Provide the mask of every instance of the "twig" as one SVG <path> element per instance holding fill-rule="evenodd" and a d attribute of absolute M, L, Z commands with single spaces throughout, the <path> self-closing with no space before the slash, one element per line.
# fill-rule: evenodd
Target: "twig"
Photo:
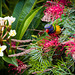
<path fill-rule="evenodd" d="M 37 31 L 41 32 L 45 32 L 46 31 L 40 30 L 33 29 L 29 29 L 27 30 Z"/>
<path fill-rule="evenodd" d="M 8 32 L 8 30 L 2 38 L 3 40 L 5 38 Z"/>
<path fill-rule="evenodd" d="M 22 45 L 18 46 L 14 46 L 16 47 L 20 47 L 29 46 L 27 45 Z"/>
<path fill-rule="evenodd" d="M 13 48 L 15 48 L 19 50 L 25 51 L 26 49 L 15 46 L 10 46 Z"/>
<path fill-rule="evenodd" d="M 30 40 L 21 40 L 11 39 L 11 41 L 23 43 L 29 42 L 34 41 L 29 39 Z"/>
<path fill-rule="evenodd" d="M 38 71 L 31 73 L 34 74 L 41 73 L 42 72 L 46 72 L 51 70 L 57 67 L 52 67 L 54 68 L 43 70 L 45 71 Z"/>
<path fill-rule="evenodd" d="M 43 71 L 38 71 L 31 73 L 34 74 L 41 73 L 42 72 L 46 72 L 51 70 L 57 67 L 52 67 L 54 68 L 47 69 Z M 62 63 L 61 65 L 63 65 Z"/>
<path fill-rule="evenodd" d="M 67 68 L 69 69 L 74 63 Z"/>
<path fill-rule="evenodd" d="M 17 47 L 18 50 L 22 50 L 25 51 L 27 49 Z"/>
<path fill-rule="evenodd" d="M 24 55 L 28 53 L 32 50 L 37 49 L 35 48 L 31 48 L 27 50 L 26 50 L 23 52 L 16 54 L 8 55 L 8 57 L 20 56 Z"/>

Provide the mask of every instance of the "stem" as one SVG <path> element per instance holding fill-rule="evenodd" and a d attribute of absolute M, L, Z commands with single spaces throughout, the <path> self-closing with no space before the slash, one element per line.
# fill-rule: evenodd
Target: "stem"
<path fill-rule="evenodd" d="M 57 67 L 52 67 L 54 68 L 47 69 L 43 71 L 38 71 L 31 73 L 34 74 L 41 73 L 42 72 L 46 72 L 51 70 Z M 61 65 L 63 65 L 62 63 Z"/>
<path fill-rule="evenodd" d="M 28 42 L 34 41 L 29 39 L 30 40 L 21 40 L 11 39 L 11 41 L 23 43 Z"/>
<path fill-rule="evenodd" d="M 42 30 L 31 29 L 27 29 L 33 31 L 45 32 L 45 29 L 44 31 Z"/>
<path fill-rule="evenodd" d="M 67 68 L 69 69 L 74 63 Z"/>
<path fill-rule="evenodd" d="M 28 46 L 30 45 L 22 45 L 18 46 L 14 46 L 17 47 L 21 47 Z"/>
<path fill-rule="evenodd" d="M 16 54 L 8 55 L 8 57 L 13 57 L 18 56 L 22 56 L 28 53 L 32 50 L 33 50 L 37 48 L 31 48 L 27 50 L 26 50 L 23 52 Z"/>
<path fill-rule="evenodd" d="M 19 50 L 25 51 L 27 49 L 16 47 L 18 46 L 11 46 L 11 48 L 15 48 Z"/>
<path fill-rule="evenodd" d="M 54 68 L 43 70 L 45 71 L 38 71 L 31 73 L 34 74 L 41 73 L 42 72 L 46 72 L 51 70 L 57 67 L 52 67 Z"/>
<path fill-rule="evenodd" d="M 8 33 L 8 30 L 2 38 L 3 40 L 5 38 Z"/>
<path fill-rule="evenodd" d="M 37 4 L 42 2 L 46 0 L 41 0 L 37 2 Z"/>

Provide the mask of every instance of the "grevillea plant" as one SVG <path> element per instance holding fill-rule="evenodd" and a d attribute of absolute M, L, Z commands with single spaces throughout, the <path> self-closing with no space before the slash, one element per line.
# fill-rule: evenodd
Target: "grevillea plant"
<path fill-rule="evenodd" d="M 50 37 L 48 36 L 46 37 L 41 40 L 40 39 L 40 43 L 39 41 L 38 44 L 39 46 L 43 46 L 43 51 L 46 52 L 50 51 L 52 48 L 57 49 L 60 45 L 61 47 L 61 43 L 59 43 L 58 37 Z M 60 51 L 62 51 L 61 49 Z M 49 41 L 49 39 L 50 39 L 50 40 Z"/>
<path fill-rule="evenodd" d="M 48 22 L 53 21 L 56 19 L 60 18 L 63 13 L 64 7 L 64 6 L 58 3 L 54 2 L 47 1 L 45 5 L 44 5 L 46 8 L 46 10 L 44 10 L 44 17 L 40 20 Z"/>
<path fill-rule="evenodd" d="M 56 2 L 65 6 L 67 6 L 71 4 L 73 2 L 70 0 L 55 0 Z M 52 1 L 54 0 L 50 0 Z"/>
<path fill-rule="evenodd" d="M 59 2 L 57 3 L 63 4 L 61 5 L 66 5 L 67 6 L 71 4 L 71 0 L 55 0 Z"/>
<path fill-rule="evenodd" d="M 52 75 L 60 75 L 58 74 L 62 75 L 63 72 L 64 75 L 73 74 L 74 74 L 75 68 L 74 63 L 75 65 L 75 45 L 74 41 L 75 43 L 75 38 L 74 33 L 75 35 L 74 31 L 75 33 L 74 29 L 75 29 L 74 23 L 75 24 L 74 20 L 75 20 L 74 12 L 73 8 L 72 11 L 70 8 L 69 12 L 70 10 L 69 14 L 67 10 L 66 14 L 67 12 L 66 16 L 63 17 L 63 21 L 58 22 L 55 24 L 60 25 L 61 29 L 61 33 L 60 35 L 50 34 L 48 37 L 47 34 L 45 38 L 45 35 L 42 39 L 40 38 L 42 40 L 37 40 L 37 42 L 36 43 L 31 45 L 30 47 L 35 47 L 37 48 L 29 53 L 31 56 L 29 60 L 30 60 L 29 62 L 29 66 L 30 64 L 31 66 L 29 70 L 29 73 L 35 74 L 40 75 L 38 74 L 45 75 L 47 74 Z M 56 9 L 56 10 L 52 8 L 56 7 L 60 10 L 61 10 L 62 8 L 62 11 L 60 12 L 59 11 L 60 15 L 62 14 L 60 13 L 63 12 L 63 9 L 64 9 L 66 8 L 63 8 L 64 6 L 62 5 L 66 5 L 67 4 L 63 4 L 64 2 L 61 5 L 62 0 L 60 3 L 58 3 L 57 2 L 57 6 L 55 6 L 56 2 L 47 1 L 45 5 L 47 7 L 45 11 L 44 12 L 44 18 L 43 16 L 42 21 L 44 21 L 49 22 L 47 23 L 52 24 L 53 22 L 51 23 L 49 23 L 50 21 L 51 19 L 51 22 L 53 18 L 53 20 L 55 23 L 55 19 L 57 19 L 61 17 L 61 16 L 60 17 L 56 18 L 58 11 L 57 10 L 56 14 L 50 12 L 54 12 L 58 9 Z M 60 6 L 59 8 L 58 4 L 63 7 L 60 9 Z M 63 37 L 65 40 L 60 39 Z M 66 38 L 64 37 L 65 35 L 66 37 Z M 72 16 L 73 14 L 73 18 Z M 50 11 L 49 10 L 50 8 Z M 53 14 L 55 15 L 52 15 Z"/>
<path fill-rule="evenodd" d="M 68 54 L 71 55 L 74 60 L 75 60 L 75 38 L 70 38 L 70 40 L 63 43 L 65 48 L 65 45 L 67 50 L 65 52 L 67 56 Z"/>
<path fill-rule="evenodd" d="M 2 66 L 7 65 L 5 68 L 8 68 L 8 70 L 7 72 L 12 75 L 74 75 L 75 69 L 75 10 L 72 8 L 67 6 L 68 4 L 72 4 L 69 2 L 73 0 L 50 0 L 46 2 L 43 6 L 41 6 L 42 2 L 44 2 L 47 0 L 19 0 L 19 2 L 16 6 L 14 11 L 12 15 L 16 17 L 17 18 L 11 17 L 3 17 L 5 18 L 0 17 L 0 65 L 0 69 L 2 69 Z M 57 33 L 60 28 L 60 34 L 58 34 L 52 33 L 48 35 L 44 29 L 44 25 L 47 24 L 47 23 L 51 25 L 51 24 L 56 26 L 57 25 L 61 27 L 59 28 L 57 28 Z M 32 31 L 32 39 L 25 39 L 30 37 L 27 36 L 31 36 L 31 31 Z M 43 8 L 45 7 L 45 9 L 43 12 Z M 27 33 L 26 30 L 30 32 Z M 37 33 L 39 34 L 35 35 L 33 35 Z M 8 0 L 5 1 L 9 2 Z M 37 29 L 35 29 L 33 28 L 37 28 Z M 40 30 L 41 28 L 43 30 Z M 42 7 L 37 7 L 40 6 Z M 44 16 L 43 14 L 44 11 Z M 33 32 L 35 31 L 36 33 Z M 43 19 L 42 17 L 43 15 Z M 33 19 L 34 17 L 34 21 Z M 30 31 L 28 30 L 32 30 Z M 0 72 L 1 74 L 1 70 Z M 44 21 L 46 22 L 43 22 Z M 30 24 L 30 27 L 29 26 Z M 14 30 L 15 29 L 17 30 Z"/>
<path fill-rule="evenodd" d="M 31 56 L 29 60 L 31 61 L 29 61 L 29 65 L 31 65 L 31 66 L 29 70 L 29 72 L 33 74 L 37 74 L 39 75 L 39 73 L 43 75 L 50 74 L 57 74 L 55 75 L 60 74 L 62 74 L 62 72 L 65 74 L 72 74 L 72 71 L 71 70 L 73 70 L 74 73 L 74 70 L 72 69 L 74 69 L 73 65 L 74 67 L 75 53 L 75 47 L 74 49 L 75 43 L 74 44 L 75 40 L 74 38 L 72 38 L 67 41 L 63 42 L 64 43 L 59 42 L 59 38 L 61 37 L 58 36 L 51 37 L 53 36 L 51 36 L 47 36 L 41 39 L 42 40 L 37 41 L 37 43 L 31 45 L 31 47 L 35 47 L 37 48 L 29 53 Z"/>
<path fill-rule="evenodd" d="M 18 63 L 18 67 L 14 66 L 16 65 L 10 64 L 8 65 L 9 67 L 8 66 L 9 70 L 8 72 L 10 72 L 14 74 L 14 75 L 21 74 L 23 73 L 26 68 L 27 70 L 27 65 L 25 64 L 21 61 L 17 59 L 16 59 Z M 22 70 L 23 70 L 23 71 L 22 72 Z"/>

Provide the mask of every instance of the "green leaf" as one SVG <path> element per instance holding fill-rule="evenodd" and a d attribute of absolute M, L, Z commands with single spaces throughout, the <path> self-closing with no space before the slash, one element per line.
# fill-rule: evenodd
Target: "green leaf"
<path fill-rule="evenodd" d="M 4 62 L 2 58 L 0 56 L 0 70 L 4 68 Z"/>
<path fill-rule="evenodd" d="M 12 28 L 15 29 L 16 29 L 17 21 L 18 23 L 19 16 L 21 13 L 23 7 L 25 3 L 25 0 L 20 0 L 15 7 L 14 11 L 13 12 L 12 16 L 16 18 L 15 22 L 12 24 Z"/>
<path fill-rule="evenodd" d="M 0 18 L 2 15 L 2 0 L 0 0 Z"/>
<path fill-rule="evenodd" d="M 19 16 L 16 28 L 17 32 L 20 25 L 22 25 L 22 23 L 24 20 L 24 19 L 31 10 L 32 12 L 32 10 L 34 7 L 37 1 L 38 0 L 26 0 L 25 4 L 24 5 L 20 15 Z"/>
<path fill-rule="evenodd" d="M 21 34 L 19 35 L 18 35 L 18 39 L 22 39 L 23 36 L 31 22 L 37 13 L 42 7 L 38 7 L 40 8 L 37 8 L 31 12 L 26 16 L 24 20 L 23 25 L 22 24 L 18 30 L 18 34 Z"/>
<path fill-rule="evenodd" d="M 18 65 L 15 57 L 12 57 L 10 58 L 6 56 L 3 56 L 2 59 L 8 63 L 12 64 L 18 67 Z"/>
<path fill-rule="evenodd" d="M 29 25 L 31 25 L 29 29 L 33 29 L 32 28 L 36 29 L 39 25 L 41 22 L 41 18 L 43 17 L 43 13 L 44 9 L 43 7 L 36 15 L 33 20 L 31 24 Z"/>

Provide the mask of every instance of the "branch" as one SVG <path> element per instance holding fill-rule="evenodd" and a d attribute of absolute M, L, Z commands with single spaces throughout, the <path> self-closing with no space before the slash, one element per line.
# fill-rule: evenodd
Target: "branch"
<path fill-rule="evenodd" d="M 25 51 L 26 49 L 15 46 L 10 46 L 13 48 L 15 48 L 19 50 Z"/>
<path fill-rule="evenodd" d="M 21 47 L 28 46 L 30 45 L 21 45 L 19 46 L 15 46 L 17 47 Z"/>
<path fill-rule="evenodd" d="M 46 72 L 51 70 L 57 67 L 52 67 L 54 68 L 47 69 L 43 71 L 38 71 L 31 73 L 34 74 L 41 73 L 42 72 Z M 63 65 L 62 63 L 61 65 Z"/>
<path fill-rule="evenodd" d="M 11 41 L 23 43 L 29 42 L 34 41 L 29 39 L 30 40 L 21 40 L 11 39 Z"/>
<path fill-rule="evenodd" d="M 26 50 L 23 52 L 16 54 L 8 55 L 8 57 L 20 56 L 24 55 L 28 53 L 32 50 L 37 49 L 35 48 L 31 48 L 27 50 Z"/>
<path fill-rule="evenodd" d="M 41 30 L 31 29 L 27 29 L 33 31 L 45 32 L 45 30 Z"/>
<path fill-rule="evenodd" d="M 41 73 L 42 72 L 46 72 L 51 70 L 57 67 L 52 67 L 54 68 L 43 70 L 45 71 L 38 71 L 31 73 L 34 74 Z"/>
<path fill-rule="evenodd" d="M 3 40 L 5 38 L 8 33 L 8 30 L 2 38 Z"/>

